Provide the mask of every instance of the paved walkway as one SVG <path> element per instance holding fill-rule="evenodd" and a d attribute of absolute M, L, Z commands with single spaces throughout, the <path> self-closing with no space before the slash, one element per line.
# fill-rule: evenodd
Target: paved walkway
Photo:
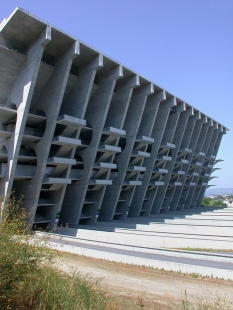
<path fill-rule="evenodd" d="M 227 263 L 217 262 L 206 259 L 193 259 L 181 257 L 170 256 L 169 253 L 166 255 L 161 255 L 157 254 L 147 253 L 140 252 L 136 250 L 135 251 L 119 249 L 111 247 L 106 247 L 99 245 L 87 244 L 73 240 L 68 241 L 60 239 L 52 238 L 51 242 L 63 245 L 70 245 L 76 247 L 89 249 L 118 254 L 129 256 L 138 257 L 154 260 L 156 260 L 186 264 L 200 266 L 229 270 L 233 270 L 233 255 L 225 254 L 230 258 L 232 258 L 232 263 Z"/>

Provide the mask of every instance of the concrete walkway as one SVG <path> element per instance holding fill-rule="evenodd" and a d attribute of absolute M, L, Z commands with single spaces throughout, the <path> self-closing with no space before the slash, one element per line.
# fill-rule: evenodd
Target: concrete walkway
<path fill-rule="evenodd" d="M 80 226 L 77 228 L 68 228 L 64 229 L 57 235 L 53 235 L 51 241 L 51 246 L 60 250 L 87 256 L 138 265 L 143 265 L 160 269 L 170 270 L 187 273 L 196 273 L 204 275 L 233 280 L 233 220 L 231 217 L 233 213 L 233 209 L 200 208 L 197 210 L 189 210 L 185 210 L 178 212 L 179 219 L 176 214 L 170 213 L 155 215 L 149 218 L 135 219 L 131 218 L 123 222 L 97 222 L 97 226 Z M 181 250 L 177 248 L 199 248 L 212 249 L 212 252 L 205 252 Z M 229 218 L 225 215 L 229 212 Z M 222 250 L 221 253 L 215 250 Z M 169 215 L 170 219 L 166 219 Z"/>
<path fill-rule="evenodd" d="M 51 241 L 51 247 L 63 251 L 77 254 L 91 257 L 104 259 L 119 262 L 144 266 L 168 270 L 172 270 L 177 272 L 201 274 L 207 276 L 233 280 L 233 254 L 198 253 L 192 252 L 188 253 L 172 251 L 165 253 L 161 250 L 161 255 L 158 248 L 157 253 L 148 253 L 149 250 L 141 251 L 135 248 L 133 250 L 117 248 L 111 246 L 107 247 L 95 244 L 82 243 L 76 240 L 64 240 L 57 238 L 53 238 Z"/>

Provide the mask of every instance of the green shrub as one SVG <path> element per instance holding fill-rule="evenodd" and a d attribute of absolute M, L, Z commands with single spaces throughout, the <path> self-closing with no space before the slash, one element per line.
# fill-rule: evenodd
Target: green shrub
<path fill-rule="evenodd" d="M 0 201 L 2 218 L 0 224 L 0 309 L 36 310 L 42 309 L 47 310 L 54 309 L 106 309 L 107 305 L 106 296 L 98 287 L 98 283 L 91 281 L 87 281 L 79 275 L 74 274 L 71 276 L 55 268 L 52 252 L 42 244 L 41 239 L 34 238 L 29 226 L 27 224 L 27 215 L 25 211 L 22 207 L 21 201 L 16 201 L 14 197 L 9 199 L 7 205 L 5 202 L 4 213 L 2 207 L 4 205 L 3 200 Z M 46 243 L 49 240 L 42 240 Z"/>
<path fill-rule="evenodd" d="M 224 197 L 220 196 L 218 196 L 214 198 L 207 197 L 203 197 L 201 204 L 202 206 L 207 207 L 227 207 L 227 205 L 228 204 L 224 203 Z"/>

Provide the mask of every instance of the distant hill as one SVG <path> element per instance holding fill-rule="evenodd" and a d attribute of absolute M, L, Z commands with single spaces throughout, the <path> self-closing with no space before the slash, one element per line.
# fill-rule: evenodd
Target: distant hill
<path fill-rule="evenodd" d="M 204 195 L 206 196 L 210 196 L 225 195 L 233 195 L 233 188 L 210 188 L 206 190 Z"/>

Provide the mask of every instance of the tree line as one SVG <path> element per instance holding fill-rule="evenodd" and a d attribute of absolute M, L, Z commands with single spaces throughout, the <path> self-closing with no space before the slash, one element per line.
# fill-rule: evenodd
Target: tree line
<path fill-rule="evenodd" d="M 209 207 L 227 207 L 227 204 L 224 202 L 226 199 L 226 197 L 224 197 L 220 195 L 217 196 L 212 198 L 210 197 L 203 197 L 202 202 L 202 206 Z M 230 199 L 228 198 L 233 199 L 233 194 L 232 196 L 228 196 L 227 198 Z"/>

